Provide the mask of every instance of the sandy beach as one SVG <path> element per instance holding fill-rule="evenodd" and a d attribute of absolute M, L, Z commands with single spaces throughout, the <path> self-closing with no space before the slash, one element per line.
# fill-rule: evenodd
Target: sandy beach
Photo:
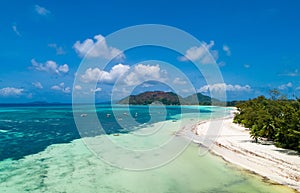
<path fill-rule="evenodd" d="M 273 145 L 265 145 L 257 143 L 250 137 L 249 130 L 237 124 L 233 124 L 233 113 L 232 115 L 221 119 L 212 120 L 200 123 L 192 129 L 193 133 L 196 134 L 193 139 L 194 142 L 199 143 L 205 146 L 209 146 L 209 151 L 220 156 L 227 161 L 264 177 L 280 184 L 288 186 L 300 192 L 300 156 L 294 151 L 278 148 Z M 214 135 L 211 135 L 207 130 L 216 129 L 214 125 L 218 125 L 222 128 Z"/>

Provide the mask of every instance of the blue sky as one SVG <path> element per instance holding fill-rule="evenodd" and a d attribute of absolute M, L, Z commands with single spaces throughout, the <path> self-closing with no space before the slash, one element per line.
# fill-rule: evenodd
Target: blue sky
<path fill-rule="evenodd" d="M 120 76 L 125 80 L 122 84 L 130 84 L 134 82 L 140 84 L 133 91 L 137 93 L 146 90 L 171 90 L 162 82 L 170 78 L 180 86 L 181 77 L 169 77 L 164 74 L 163 64 L 142 62 L 146 60 L 154 60 L 167 61 L 181 70 L 190 79 L 196 90 L 208 94 L 209 89 L 226 89 L 228 100 L 252 98 L 262 94 L 267 95 L 269 89 L 277 88 L 291 98 L 294 94 L 300 97 L 300 1 L 279 1 L 275 0 L 267 1 L 244 1 L 222 0 L 160 1 L 156 0 L 152 1 L 78 1 L 70 3 L 70 1 L 17 1 L 0 1 L 0 50 L 1 67 L 0 76 L 0 102 L 24 102 L 37 101 L 60 102 L 71 102 L 73 89 L 81 90 L 80 85 L 73 85 L 74 78 L 77 70 L 86 52 L 83 48 L 89 42 L 95 44 L 107 35 L 126 27 L 143 24 L 161 24 L 176 27 L 189 33 L 201 41 L 214 56 L 224 78 L 224 84 L 207 85 L 201 74 L 195 73 L 195 69 L 185 61 L 180 60 L 178 54 L 159 48 L 148 47 L 130 50 L 123 53 L 123 58 L 112 61 L 108 67 L 102 71 L 95 66 L 84 74 L 79 74 L 83 83 L 97 81 L 97 86 L 91 92 L 96 95 L 96 100 L 101 101 L 109 100 L 112 87 Z M 106 48 L 100 57 L 109 54 L 119 47 L 111 47 L 107 41 Z M 148 76 L 158 81 L 154 82 L 143 83 L 143 76 Z M 104 72 L 105 76 L 102 81 L 94 80 L 93 77 Z M 183 88 L 178 94 L 188 95 Z"/>

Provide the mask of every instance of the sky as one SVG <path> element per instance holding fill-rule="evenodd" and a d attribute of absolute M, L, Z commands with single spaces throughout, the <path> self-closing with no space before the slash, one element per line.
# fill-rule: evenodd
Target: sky
<path fill-rule="evenodd" d="M 74 92 L 81 96 L 92 95 L 96 97 L 96 101 L 106 101 L 123 97 L 129 94 L 135 94 L 148 90 L 156 90 L 173 91 L 185 97 L 193 92 L 187 82 L 191 82 L 195 91 L 209 95 L 211 91 L 226 90 L 227 100 L 242 100 L 256 97 L 260 95 L 268 95 L 269 89 L 277 89 L 289 98 L 300 97 L 300 1 L 296 0 L 285 1 L 271 0 L 260 1 L 256 0 L 225 0 L 206 0 L 168 1 L 164 0 L 140 1 L 123 1 L 119 0 L 103 1 L 91 0 L 79 1 L 62 1 L 50 0 L 30 1 L 5 0 L 0 2 L 0 57 L 1 61 L 0 82 L 0 103 L 15 103 L 39 101 L 56 102 L 71 102 Z M 111 34 L 125 28 L 144 24 L 159 24 L 175 27 L 190 34 L 202 44 L 188 48 L 182 53 L 160 47 L 150 46 L 139 47 L 128 50 L 123 50 L 116 44 L 111 44 L 106 38 Z M 224 81 L 209 84 L 203 75 L 192 64 L 197 60 L 208 66 L 214 62 L 218 67 Z M 102 59 L 113 58 L 105 68 L 101 67 L 97 62 L 79 72 L 78 70 L 83 61 L 98 57 Z M 213 58 L 215 62 L 207 61 L 209 56 Z M 170 66 L 176 67 L 177 71 L 173 72 Z M 135 41 L 133 37 L 126 41 Z"/>

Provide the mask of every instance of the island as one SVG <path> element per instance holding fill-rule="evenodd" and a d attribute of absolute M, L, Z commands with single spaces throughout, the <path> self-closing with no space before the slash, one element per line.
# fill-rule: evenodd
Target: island
<path fill-rule="evenodd" d="M 187 97 L 183 97 L 173 92 L 155 91 L 148 91 L 135 95 L 131 95 L 122 99 L 117 103 L 120 104 L 141 105 L 147 105 L 155 103 L 160 103 L 166 105 L 213 105 L 211 104 L 223 106 L 227 103 L 221 101 L 217 99 L 212 98 L 209 96 L 204 95 L 200 93 L 196 93 L 188 96 Z"/>

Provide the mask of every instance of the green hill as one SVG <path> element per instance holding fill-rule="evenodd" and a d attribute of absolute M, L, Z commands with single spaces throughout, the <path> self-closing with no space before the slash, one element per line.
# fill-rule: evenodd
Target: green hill
<path fill-rule="evenodd" d="M 142 105 L 146 105 L 151 104 L 157 102 L 161 102 L 162 104 L 169 105 L 178 105 L 182 104 L 179 102 L 183 100 L 181 96 L 179 96 L 172 92 L 154 91 L 148 91 L 150 92 L 146 92 L 136 95 L 130 95 L 130 96 L 123 99 L 118 102 L 120 104 L 125 104 Z"/>
<path fill-rule="evenodd" d="M 218 104 L 222 105 L 223 103 L 216 99 L 212 99 L 211 97 L 199 93 L 188 96 L 184 98 L 172 92 L 154 91 L 150 91 L 142 93 L 141 93 L 137 95 L 131 95 L 119 101 L 118 104 L 123 104 L 142 105 L 146 105 L 154 103 L 159 102 L 165 105 L 211 105 L 213 101 L 215 103 L 213 104 Z"/>

